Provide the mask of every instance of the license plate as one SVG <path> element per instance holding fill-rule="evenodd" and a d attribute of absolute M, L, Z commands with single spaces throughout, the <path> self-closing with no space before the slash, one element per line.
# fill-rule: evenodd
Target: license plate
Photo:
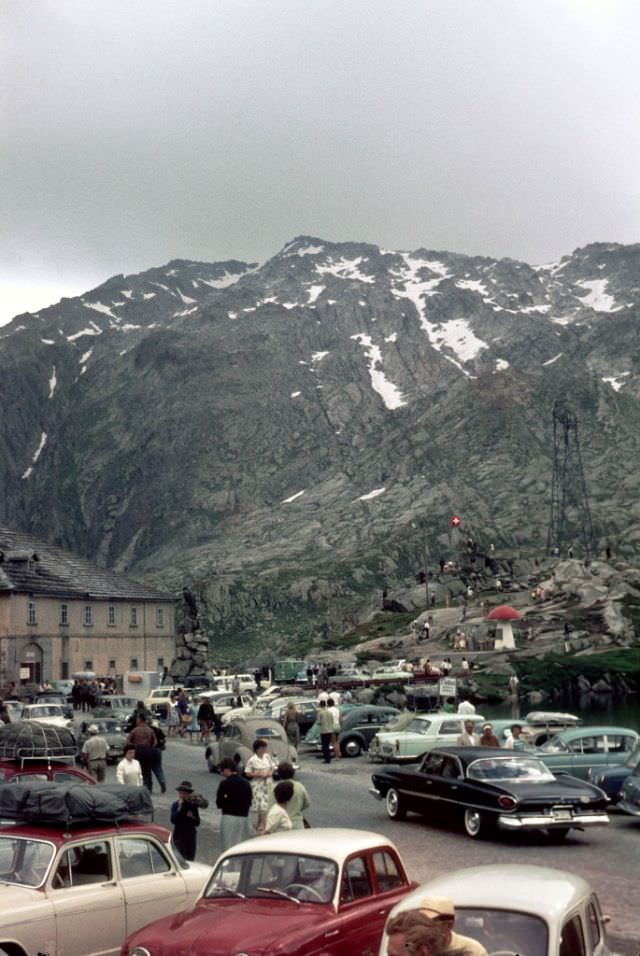
<path fill-rule="evenodd" d="M 562 821 L 571 819 L 571 811 L 567 809 L 561 809 L 553 811 L 553 816 L 554 820 Z"/>

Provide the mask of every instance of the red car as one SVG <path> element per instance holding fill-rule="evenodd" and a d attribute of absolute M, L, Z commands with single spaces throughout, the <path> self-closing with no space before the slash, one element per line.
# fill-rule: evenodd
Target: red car
<path fill-rule="evenodd" d="M 231 848 L 218 859 L 212 875 L 193 909 L 156 922 L 128 937 L 121 950 L 121 956 L 227 956 L 232 953 L 262 956 L 352 956 L 356 953 L 377 953 L 386 917 L 392 907 L 417 884 L 410 882 L 395 846 L 382 835 L 360 830 L 312 828 L 277 833 L 243 842 Z"/>
<path fill-rule="evenodd" d="M 26 784 L 34 781 L 50 781 L 66 784 L 74 783 L 95 784 L 95 780 L 90 774 L 67 763 L 59 762 L 33 761 L 23 765 L 18 761 L 0 761 L 0 782 L 8 782 Z"/>

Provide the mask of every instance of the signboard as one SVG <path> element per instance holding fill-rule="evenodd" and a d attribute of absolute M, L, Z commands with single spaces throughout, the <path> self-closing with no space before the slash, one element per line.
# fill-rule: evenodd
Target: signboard
<path fill-rule="evenodd" d="M 28 680 L 31 675 L 31 671 L 29 667 L 20 667 L 19 672 L 19 680 Z"/>
<path fill-rule="evenodd" d="M 456 697 L 457 693 L 457 679 L 448 677 L 440 679 L 439 684 L 439 696 L 444 697 Z"/>

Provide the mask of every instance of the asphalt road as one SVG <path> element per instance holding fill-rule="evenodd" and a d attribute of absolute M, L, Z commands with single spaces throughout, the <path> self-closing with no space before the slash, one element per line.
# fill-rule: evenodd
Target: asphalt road
<path fill-rule="evenodd" d="M 301 753 L 301 770 L 296 775 L 307 787 L 312 803 L 309 818 L 313 826 L 346 826 L 377 831 L 384 834 L 396 844 L 412 877 L 421 882 L 451 869 L 490 863 L 527 863 L 569 870 L 586 878 L 597 891 L 604 912 L 610 916 L 609 935 L 617 950 L 626 956 L 637 956 L 640 948 L 640 820 L 613 812 L 610 826 L 583 832 L 572 830 L 563 845 L 553 845 L 541 834 L 504 834 L 492 839 L 474 841 L 452 826 L 433 824 L 413 814 L 402 822 L 391 821 L 387 816 L 383 805 L 368 793 L 372 766 L 365 757 L 335 761 L 327 767 L 313 755 Z M 219 814 L 215 807 L 215 795 L 220 778 L 206 770 L 203 745 L 169 739 L 164 757 L 168 789 L 164 796 L 153 790 L 157 821 L 167 825 L 170 803 L 175 797 L 175 786 L 185 778 L 210 800 L 210 808 L 202 813 L 197 859 L 213 863 L 219 852 Z"/>

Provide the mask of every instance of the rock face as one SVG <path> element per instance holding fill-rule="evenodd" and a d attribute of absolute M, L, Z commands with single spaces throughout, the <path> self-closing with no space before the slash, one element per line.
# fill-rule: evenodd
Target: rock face
<path fill-rule="evenodd" d="M 409 586 L 423 563 L 423 546 L 432 565 L 455 550 L 457 532 L 450 530 L 450 514 L 461 514 L 464 531 L 502 548 L 541 552 L 546 538 L 552 454 L 551 406 L 556 397 L 569 397 L 580 421 L 583 457 L 599 542 L 632 552 L 640 539 L 638 452 L 640 413 L 637 325 L 640 299 L 640 246 L 590 245 L 548 266 L 431 251 L 393 252 L 363 243 L 332 243 L 301 236 L 260 267 L 235 261 L 211 264 L 179 260 L 134 276 L 116 276 L 83 296 L 15 320 L 0 330 L 0 385 L 3 413 L 0 429 L 0 519 L 119 570 L 143 574 L 178 593 L 187 579 L 198 593 L 204 630 L 231 652 L 276 646 L 297 652 L 313 638 L 327 639 L 375 607 L 384 586 Z"/>

